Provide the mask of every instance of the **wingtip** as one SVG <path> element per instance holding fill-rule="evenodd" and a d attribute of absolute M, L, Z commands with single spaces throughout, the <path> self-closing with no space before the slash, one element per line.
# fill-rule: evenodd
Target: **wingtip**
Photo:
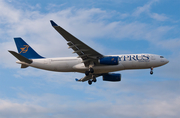
<path fill-rule="evenodd" d="M 59 26 L 52 20 L 50 20 L 52 26 Z"/>
<path fill-rule="evenodd" d="M 75 81 L 80 82 L 81 80 L 76 78 Z"/>
<path fill-rule="evenodd" d="M 13 53 L 15 51 L 8 50 L 8 52 Z"/>

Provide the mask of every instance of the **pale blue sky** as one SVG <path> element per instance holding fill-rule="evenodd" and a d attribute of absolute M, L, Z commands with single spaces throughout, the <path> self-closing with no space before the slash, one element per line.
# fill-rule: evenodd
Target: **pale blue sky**
<path fill-rule="evenodd" d="M 180 55 L 180 18 L 179 9 L 180 0 L 113 0 L 91 0 L 87 1 L 81 0 L 19 0 L 0 0 L 0 48 L 1 52 L 0 63 L 0 117 L 5 118 L 17 117 L 36 118 L 42 117 L 45 118 L 67 118 L 72 117 L 79 118 L 90 117 L 109 118 L 117 118 L 121 117 L 126 118 L 167 118 L 171 117 L 175 118 L 179 118 L 180 114 L 180 79 L 179 75 L 180 65 L 179 61 Z M 16 37 L 21 37 L 37 51 L 41 55 L 47 57 L 66 57 L 77 56 L 76 54 L 72 54 L 72 50 L 68 49 L 67 42 L 54 30 L 50 24 L 49 20 L 53 20 L 85 43 L 104 55 L 115 54 L 149 53 L 162 55 L 170 61 L 167 65 L 154 69 L 154 75 L 149 74 L 150 70 L 129 70 L 116 72 L 122 74 L 122 81 L 116 83 L 104 82 L 100 76 L 97 82 L 89 86 L 87 82 L 81 83 L 75 81 L 75 78 L 81 78 L 85 74 L 75 73 L 59 73 L 46 71 L 33 68 L 20 69 L 20 65 L 16 64 L 16 60 L 7 50 L 16 50 L 15 44 L 13 38 Z"/>

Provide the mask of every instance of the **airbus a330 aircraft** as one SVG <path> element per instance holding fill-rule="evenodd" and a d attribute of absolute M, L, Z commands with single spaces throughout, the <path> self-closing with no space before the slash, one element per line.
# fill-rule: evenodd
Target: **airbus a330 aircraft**
<path fill-rule="evenodd" d="M 153 68 L 161 66 L 167 64 L 169 61 L 162 56 L 157 55 L 153 54 L 134 54 L 114 55 L 110 55 L 106 56 L 96 51 L 75 37 L 51 20 L 51 24 L 55 29 L 58 33 L 60 33 L 67 41 L 68 46 L 69 44 L 69 48 L 73 49 L 75 51 L 72 53 L 76 53 L 79 57 L 75 57 L 53 58 L 46 58 L 41 56 L 37 53 L 21 38 L 14 38 L 19 54 L 13 51 L 9 51 L 10 53 L 16 57 L 19 61 L 15 63 L 21 64 L 21 68 L 26 68 L 29 66 L 37 68 L 51 71 L 64 72 L 76 72 L 85 73 L 84 77 L 80 79 L 76 79 L 76 81 L 82 81 L 80 82 L 88 81 L 89 85 L 93 84 L 91 83 L 97 81 L 96 78 L 100 76 L 102 76 L 104 81 L 121 81 L 121 74 L 117 73 L 109 73 L 111 72 L 130 69 L 145 69 L 150 68 L 150 74 L 153 74 Z"/>

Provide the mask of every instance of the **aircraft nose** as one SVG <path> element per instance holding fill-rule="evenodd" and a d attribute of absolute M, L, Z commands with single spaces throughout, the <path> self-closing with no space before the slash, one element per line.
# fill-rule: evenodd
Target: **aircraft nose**
<path fill-rule="evenodd" d="M 168 59 L 164 59 L 165 64 L 169 63 L 169 60 Z"/>
<path fill-rule="evenodd" d="M 162 56 L 160 56 L 161 63 L 164 65 L 170 62 L 169 61 L 169 60 L 165 58 Z"/>

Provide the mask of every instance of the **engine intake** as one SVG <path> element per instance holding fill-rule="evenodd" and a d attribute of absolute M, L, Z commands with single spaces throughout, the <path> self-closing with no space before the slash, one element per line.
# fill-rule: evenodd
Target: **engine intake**
<path fill-rule="evenodd" d="M 111 81 L 112 82 L 121 81 L 121 74 L 117 74 L 113 73 L 114 74 L 104 74 L 103 77 L 103 81 Z"/>
<path fill-rule="evenodd" d="M 111 56 L 107 57 L 104 57 L 99 59 L 99 63 L 101 64 L 108 65 L 118 65 L 119 63 L 119 57 L 117 56 Z"/>

